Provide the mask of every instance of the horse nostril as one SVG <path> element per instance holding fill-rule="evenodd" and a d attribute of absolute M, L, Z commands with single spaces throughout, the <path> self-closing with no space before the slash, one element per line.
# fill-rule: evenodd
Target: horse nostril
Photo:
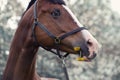
<path fill-rule="evenodd" d="M 89 46 L 93 46 L 91 45 L 93 44 L 90 39 L 87 41 L 87 43 Z"/>

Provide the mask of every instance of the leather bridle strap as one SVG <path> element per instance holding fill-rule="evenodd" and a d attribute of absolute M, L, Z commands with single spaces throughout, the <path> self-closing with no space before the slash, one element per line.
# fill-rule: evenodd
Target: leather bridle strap
<path fill-rule="evenodd" d="M 80 27 L 76 29 L 71 31 L 71 32 L 66 33 L 58 38 L 61 40 L 69 36 L 81 31 L 87 28 L 84 27 Z"/>

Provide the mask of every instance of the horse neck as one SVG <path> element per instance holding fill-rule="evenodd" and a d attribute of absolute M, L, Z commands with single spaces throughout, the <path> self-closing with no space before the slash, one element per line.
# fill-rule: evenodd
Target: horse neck
<path fill-rule="evenodd" d="M 30 48 L 23 48 L 20 54 L 17 62 L 16 65 L 14 73 L 14 77 L 13 80 L 33 80 L 33 79 L 35 75 L 35 70 L 36 56 L 36 51 L 38 50 L 33 47 L 28 47 Z"/>
<path fill-rule="evenodd" d="M 33 21 L 31 20 L 33 15 L 34 14 L 30 14 L 32 13 L 31 11 L 33 10 L 29 11 L 29 15 L 28 13 L 24 15 L 28 15 L 26 16 L 25 16 L 22 18 L 18 28 L 13 39 L 10 49 L 10 54 L 8 60 L 3 76 L 3 80 L 31 80 L 35 71 L 35 64 L 36 58 L 36 54 L 38 47 L 36 47 L 34 46 L 34 42 L 32 38 L 31 37 L 31 32 L 30 34 L 31 28 L 31 26 Z M 28 79 L 28 75 L 29 77 L 31 79 Z"/>

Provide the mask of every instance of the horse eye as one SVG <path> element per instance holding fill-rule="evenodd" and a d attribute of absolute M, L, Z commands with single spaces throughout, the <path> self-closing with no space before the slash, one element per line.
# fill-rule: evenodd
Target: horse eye
<path fill-rule="evenodd" d="M 54 18 L 58 18 L 61 14 L 59 9 L 54 9 L 51 13 L 52 17 Z"/>

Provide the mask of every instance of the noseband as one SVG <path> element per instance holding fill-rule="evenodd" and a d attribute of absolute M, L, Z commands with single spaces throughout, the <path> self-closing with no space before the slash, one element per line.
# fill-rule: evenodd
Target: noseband
<path fill-rule="evenodd" d="M 37 14 L 37 0 L 34 5 L 34 21 L 32 29 L 33 36 L 36 44 L 41 47 L 48 51 L 49 51 L 55 54 L 61 59 L 62 59 L 63 63 L 63 68 L 65 72 L 66 78 L 68 80 L 69 80 L 66 67 L 65 66 L 64 58 L 68 56 L 70 54 L 68 53 L 64 55 L 61 55 L 60 52 L 59 46 L 60 47 L 59 45 L 61 44 L 61 40 L 62 40 L 69 36 L 79 32 L 82 30 L 87 29 L 84 27 L 80 27 L 76 29 L 66 33 L 59 37 L 56 36 L 47 29 L 43 24 L 38 21 Z M 35 31 L 35 27 L 37 26 L 45 32 L 46 32 L 49 37 L 53 39 L 56 47 L 56 52 L 54 51 L 50 48 L 42 46 L 42 44 L 38 43 L 37 36 L 36 38 Z"/>

